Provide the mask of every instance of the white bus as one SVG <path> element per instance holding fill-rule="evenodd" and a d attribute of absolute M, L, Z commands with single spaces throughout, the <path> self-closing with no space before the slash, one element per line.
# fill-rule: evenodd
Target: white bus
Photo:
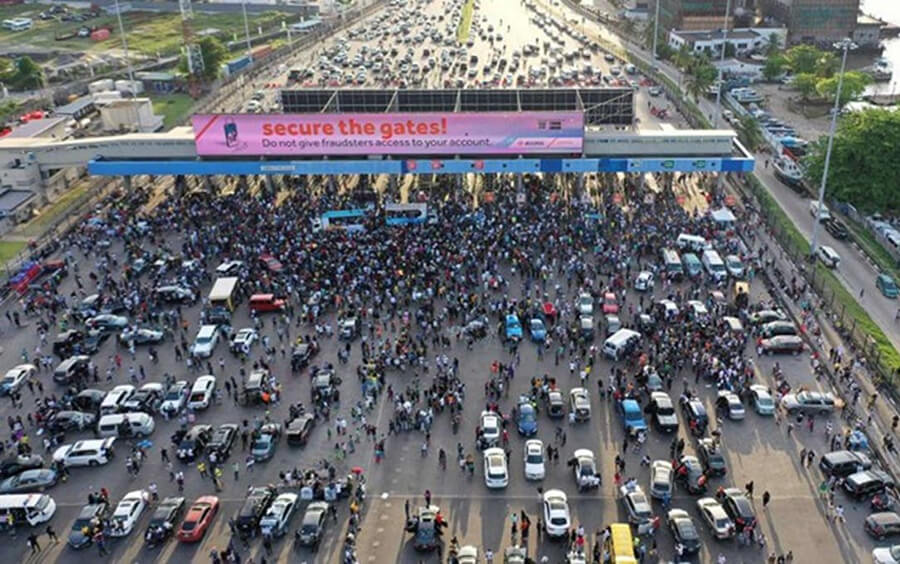
<path fill-rule="evenodd" d="M 33 493 L 35 494 L 16 494 L 0 495 L 0 522 L 8 523 L 8 515 L 12 515 L 14 527 L 26 524 L 30 526 L 35 526 L 49 521 L 55 513 L 56 507 L 55 501 L 49 495 Z"/>
<path fill-rule="evenodd" d="M 428 217 L 427 203 L 414 203 L 412 204 L 388 204 L 384 205 L 385 221 L 387 225 L 404 225 L 425 223 Z"/>
<path fill-rule="evenodd" d="M 3 21 L 3 28 L 10 31 L 23 31 L 31 29 L 33 25 L 33 21 L 29 18 L 20 17 L 9 19 Z"/>

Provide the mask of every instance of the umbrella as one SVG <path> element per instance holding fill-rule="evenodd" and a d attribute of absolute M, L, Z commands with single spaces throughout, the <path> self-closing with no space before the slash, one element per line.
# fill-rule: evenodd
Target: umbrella
<path fill-rule="evenodd" d="M 362 474 L 364 470 L 361 466 L 356 466 L 351 469 L 352 473 L 358 476 Z"/>
<path fill-rule="evenodd" d="M 137 443 L 138 447 L 147 449 L 152 447 L 153 444 L 151 440 L 146 439 Z"/>

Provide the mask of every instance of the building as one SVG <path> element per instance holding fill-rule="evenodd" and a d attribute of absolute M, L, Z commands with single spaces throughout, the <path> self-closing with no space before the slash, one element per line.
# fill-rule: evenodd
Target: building
<path fill-rule="evenodd" d="M 16 127 L 7 135 L 3 138 L 9 139 L 24 138 L 39 138 L 62 139 L 66 137 L 66 125 L 67 119 L 63 117 L 49 117 L 51 118 L 34 119 Z"/>
<path fill-rule="evenodd" d="M 857 24 L 852 36 L 853 41 L 862 49 L 879 49 L 882 29 L 886 24 L 880 20 L 867 15 L 859 14 L 857 20 Z"/>
<path fill-rule="evenodd" d="M 148 133 L 158 131 L 163 128 L 163 117 L 154 114 L 151 100 L 147 98 L 132 98 L 130 99 L 111 100 L 99 106 L 103 130 L 107 132 L 136 131 Z"/>
<path fill-rule="evenodd" d="M 788 39 L 790 44 L 804 43 L 820 45 L 829 45 L 833 42 L 853 35 L 857 27 L 857 15 L 859 11 L 860 0 L 760 0 L 763 17 L 772 17 L 784 24 L 788 31 Z"/>
<path fill-rule="evenodd" d="M 728 32 L 726 37 L 722 30 L 708 31 L 691 31 L 675 30 L 669 32 L 668 43 L 673 49 L 678 50 L 685 46 L 690 51 L 695 53 L 720 54 L 722 47 L 726 42 L 735 48 L 735 55 L 744 55 L 754 52 L 764 50 L 768 45 L 773 34 L 777 37 L 780 47 L 785 45 L 787 32 L 785 28 L 736 28 Z"/>
<path fill-rule="evenodd" d="M 15 224 L 25 221 L 31 217 L 36 203 L 36 197 L 35 193 L 29 190 L 8 189 L 0 189 L 0 232 L 5 232 L 12 228 Z"/>
<path fill-rule="evenodd" d="M 701 30 L 722 29 L 725 24 L 726 9 L 728 5 L 728 0 L 660 0 L 659 12 L 660 29 L 675 29 L 688 31 Z M 731 2 L 731 11 L 728 15 L 728 29 L 734 26 L 734 2 Z M 655 6 L 651 3 L 648 7 L 649 13 L 653 13 Z"/>
<path fill-rule="evenodd" d="M 87 117 L 96 112 L 96 107 L 93 98 L 89 96 L 83 96 L 75 100 L 64 106 L 58 107 L 53 111 L 55 115 L 68 117 L 79 121 Z"/>

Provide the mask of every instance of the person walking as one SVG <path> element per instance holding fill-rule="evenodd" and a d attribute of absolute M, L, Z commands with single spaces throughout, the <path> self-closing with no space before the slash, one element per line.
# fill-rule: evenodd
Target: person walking
<path fill-rule="evenodd" d="M 27 541 L 30 548 L 31 548 L 32 554 L 40 552 L 41 550 L 36 534 L 32 533 L 32 534 L 28 536 Z"/>
<path fill-rule="evenodd" d="M 762 498 L 763 506 L 765 510 L 771 498 L 770 494 L 768 491 L 764 491 Z"/>
<path fill-rule="evenodd" d="M 425 503 L 426 503 L 426 507 L 430 507 L 431 506 L 431 502 L 432 496 L 430 489 L 426 489 L 424 493 Z"/>
<path fill-rule="evenodd" d="M 752 480 L 745 485 L 745 491 L 746 495 L 750 500 L 753 497 L 754 483 Z"/>
<path fill-rule="evenodd" d="M 46 529 L 46 535 L 47 533 L 49 539 L 56 545 L 59 541 L 56 533 L 52 526 L 48 525 Z"/>

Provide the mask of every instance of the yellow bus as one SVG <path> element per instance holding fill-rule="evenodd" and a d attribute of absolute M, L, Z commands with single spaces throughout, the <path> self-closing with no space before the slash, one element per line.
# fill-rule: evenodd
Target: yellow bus
<path fill-rule="evenodd" d="M 630 525 L 626 523 L 615 523 L 610 526 L 610 534 L 605 544 L 605 551 L 609 556 L 609 562 L 612 564 L 637 564 L 637 560 L 634 555 L 634 547 Z"/>

